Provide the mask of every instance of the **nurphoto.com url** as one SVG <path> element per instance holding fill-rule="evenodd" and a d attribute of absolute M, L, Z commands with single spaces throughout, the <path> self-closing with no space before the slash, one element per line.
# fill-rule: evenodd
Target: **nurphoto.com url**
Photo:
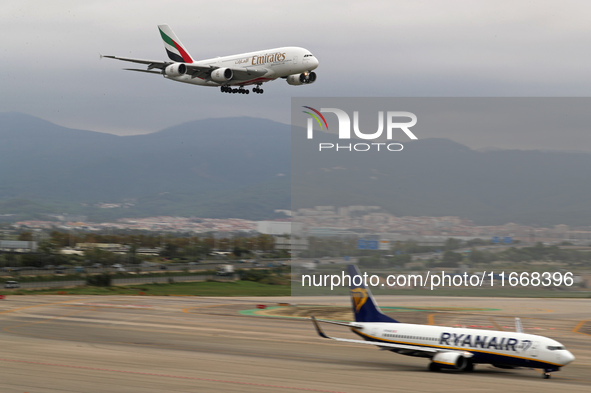
<path fill-rule="evenodd" d="M 369 275 L 365 272 L 357 276 L 351 276 L 343 271 L 339 274 L 303 274 L 301 282 L 304 287 L 328 287 L 332 290 L 339 287 L 361 286 L 378 288 L 399 287 L 429 288 L 431 290 L 441 287 L 538 287 L 555 287 L 564 286 L 571 287 L 574 283 L 574 277 L 572 272 L 509 272 L 503 271 L 499 272 L 487 271 L 475 273 L 451 274 L 444 271 L 432 273 L 428 271 L 422 274 L 392 274 L 383 278 L 377 275 Z"/>

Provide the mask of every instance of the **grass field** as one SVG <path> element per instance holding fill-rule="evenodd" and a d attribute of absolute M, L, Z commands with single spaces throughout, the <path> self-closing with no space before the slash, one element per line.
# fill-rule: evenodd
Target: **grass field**
<path fill-rule="evenodd" d="M 166 284 L 148 284 L 124 286 L 100 287 L 92 287 L 88 286 L 62 289 L 24 290 L 20 289 L 11 291 L 7 290 L 0 291 L 1 295 L 53 295 L 57 294 L 64 295 L 124 295 L 153 296 L 272 296 L 287 296 L 291 295 L 291 289 L 289 285 L 276 285 L 264 284 L 248 281 L 236 281 L 232 282 L 193 282 Z"/>

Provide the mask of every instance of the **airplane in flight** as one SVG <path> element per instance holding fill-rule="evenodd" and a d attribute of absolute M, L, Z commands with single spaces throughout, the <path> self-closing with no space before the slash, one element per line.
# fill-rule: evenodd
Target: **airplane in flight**
<path fill-rule="evenodd" d="M 158 25 L 159 32 L 164 42 L 165 49 L 171 61 L 157 61 L 105 55 L 103 57 L 147 65 L 147 69 L 137 69 L 129 68 L 125 70 L 160 74 L 171 80 L 203 86 L 220 87 L 221 92 L 246 94 L 250 92 L 243 87 L 254 84 L 253 93 L 263 94 L 262 84 L 283 77 L 289 85 L 304 85 L 313 83 L 316 79 L 316 73 L 312 71 L 318 67 L 318 60 L 306 49 L 298 47 L 283 47 L 197 61 L 192 57 L 168 25 Z"/>
<path fill-rule="evenodd" d="M 343 342 L 373 345 L 382 350 L 388 350 L 403 355 L 430 358 L 429 370 L 452 369 L 463 371 L 472 371 L 475 364 L 491 364 L 496 367 L 507 369 L 522 367 L 543 369 L 543 378 L 549 378 L 551 373 L 572 362 L 575 358 L 562 344 L 552 339 L 537 335 L 523 333 L 521 321 L 516 319 L 516 332 L 447 327 L 401 323 L 382 313 L 368 288 L 363 284 L 363 278 L 355 265 L 348 265 L 348 272 L 351 279 L 350 289 L 355 322 L 347 323 L 311 318 L 318 333 L 321 337 Z M 324 322 L 349 327 L 351 331 L 364 339 L 360 340 L 331 337 L 324 333 L 318 322 Z"/>

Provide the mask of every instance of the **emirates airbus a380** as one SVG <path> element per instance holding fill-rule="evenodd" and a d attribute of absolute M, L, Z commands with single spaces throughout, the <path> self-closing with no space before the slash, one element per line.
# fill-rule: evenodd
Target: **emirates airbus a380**
<path fill-rule="evenodd" d="M 159 31 L 164 43 L 167 54 L 171 61 L 158 61 L 112 56 L 100 56 L 114 59 L 148 65 L 146 69 L 125 69 L 128 70 L 159 74 L 168 79 L 180 82 L 204 86 L 220 87 L 222 92 L 248 94 L 249 90 L 243 87 L 254 84 L 253 93 L 263 94 L 262 84 L 280 78 L 286 79 L 289 85 L 303 85 L 313 83 L 316 79 L 316 74 L 312 71 L 318 67 L 318 60 L 306 49 L 298 47 L 283 47 L 210 59 L 195 61 L 168 25 L 158 25 Z"/>

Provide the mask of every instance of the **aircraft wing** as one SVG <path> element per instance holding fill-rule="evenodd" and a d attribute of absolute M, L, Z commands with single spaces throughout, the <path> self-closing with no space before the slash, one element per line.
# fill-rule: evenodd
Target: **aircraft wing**
<path fill-rule="evenodd" d="M 250 80 L 264 75 L 269 71 L 260 67 L 241 67 L 239 68 L 231 68 L 235 80 Z M 173 63 L 169 61 L 160 61 L 141 59 L 122 57 L 107 55 L 100 55 L 102 59 L 103 57 L 147 65 L 147 71 L 154 69 L 164 70 L 169 65 Z M 187 70 L 187 74 L 191 75 L 191 78 L 197 78 L 206 79 L 210 77 L 211 72 L 220 67 L 217 66 L 209 65 L 198 65 L 185 63 Z M 136 69 L 127 69 L 125 70 L 138 71 L 143 71 Z"/>
<path fill-rule="evenodd" d="M 158 71 L 145 70 L 141 69 L 124 68 L 124 70 L 134 71 L 139 72 L 149 73 L 161 75 L 162 73 Z"/>
<path fill-rule="evenodd" d="M 232 71 L 233 75 L 233 80 L 242 81 L 247 81 L 265 75 L 267 72 L 267 70 L 262 68 L 237 68 L 229 67 Z M 197 78 L 205 79 L 210 78 L 211 72 L 221 67 L 213 66 L 191 65 L 187 64 L 187 74 L 190 74 L 192 78 L 199 77 Z"/>
<path fill-rule="evenodd" d="M 371 345 L 384 349 L 397 349 L 434 354 L 440 352 L 461 352 L 465 355 L 468 354 L 464 351 L 458 351 L 440 348 L 434 348 L 422 346 L 390 343 L 359 340 L 330 337 L 324 333 L 315 317 L 311 317 L 317 332 L 321 337 L 338 341 L 358 344 Z M 335 324 L 353 327 L 358 327 L 353 323 L 348 324 L 330 321 L 321 321 Z"/>
<path fill-rule="evenodd" d="M 209 77 L 212 71 L 220 67 L 215 66 L 204 66 L 192 65 L 186 64 L 187 70 L 187 74 L 191 75 L 191 78 L 196 78 L 205 79 Z"/>
<path fill-rule="evenodd" d="M 267 70 L 263 68 L 256 68 L 249 67 L 245 68 L 231 68 L 233 73 L 236 78 L 236 79 L 243 80 L 247 80 L 265 75 L 267 72 Z"/>
<path fill-rule="evenodd" d="M 233 75 L 233 80 L 249 80 L 266 74 L 268 70 L 260 68 L 235 68 L 229 67 L 232 71 Z M 213 71 L 221 67 L 218 66 L 210 65 L 204 65 L 186 64 L 187 74 L 191 75 L 191 78 L 195 78 L 208 79 Z"/>
<path fill-rule="evenodd" d="M 155 68 L 163 70 L 167 66 L 173 63 L 171 62 L 167 62 L 150 60 L 130 58 L 114 56 L 106 55 L 100 55 L 101 57 L 110 58 L 125 61 L 137 63 L 144 64 L 148 65 L 148 70 L 154 69 Z"/>

